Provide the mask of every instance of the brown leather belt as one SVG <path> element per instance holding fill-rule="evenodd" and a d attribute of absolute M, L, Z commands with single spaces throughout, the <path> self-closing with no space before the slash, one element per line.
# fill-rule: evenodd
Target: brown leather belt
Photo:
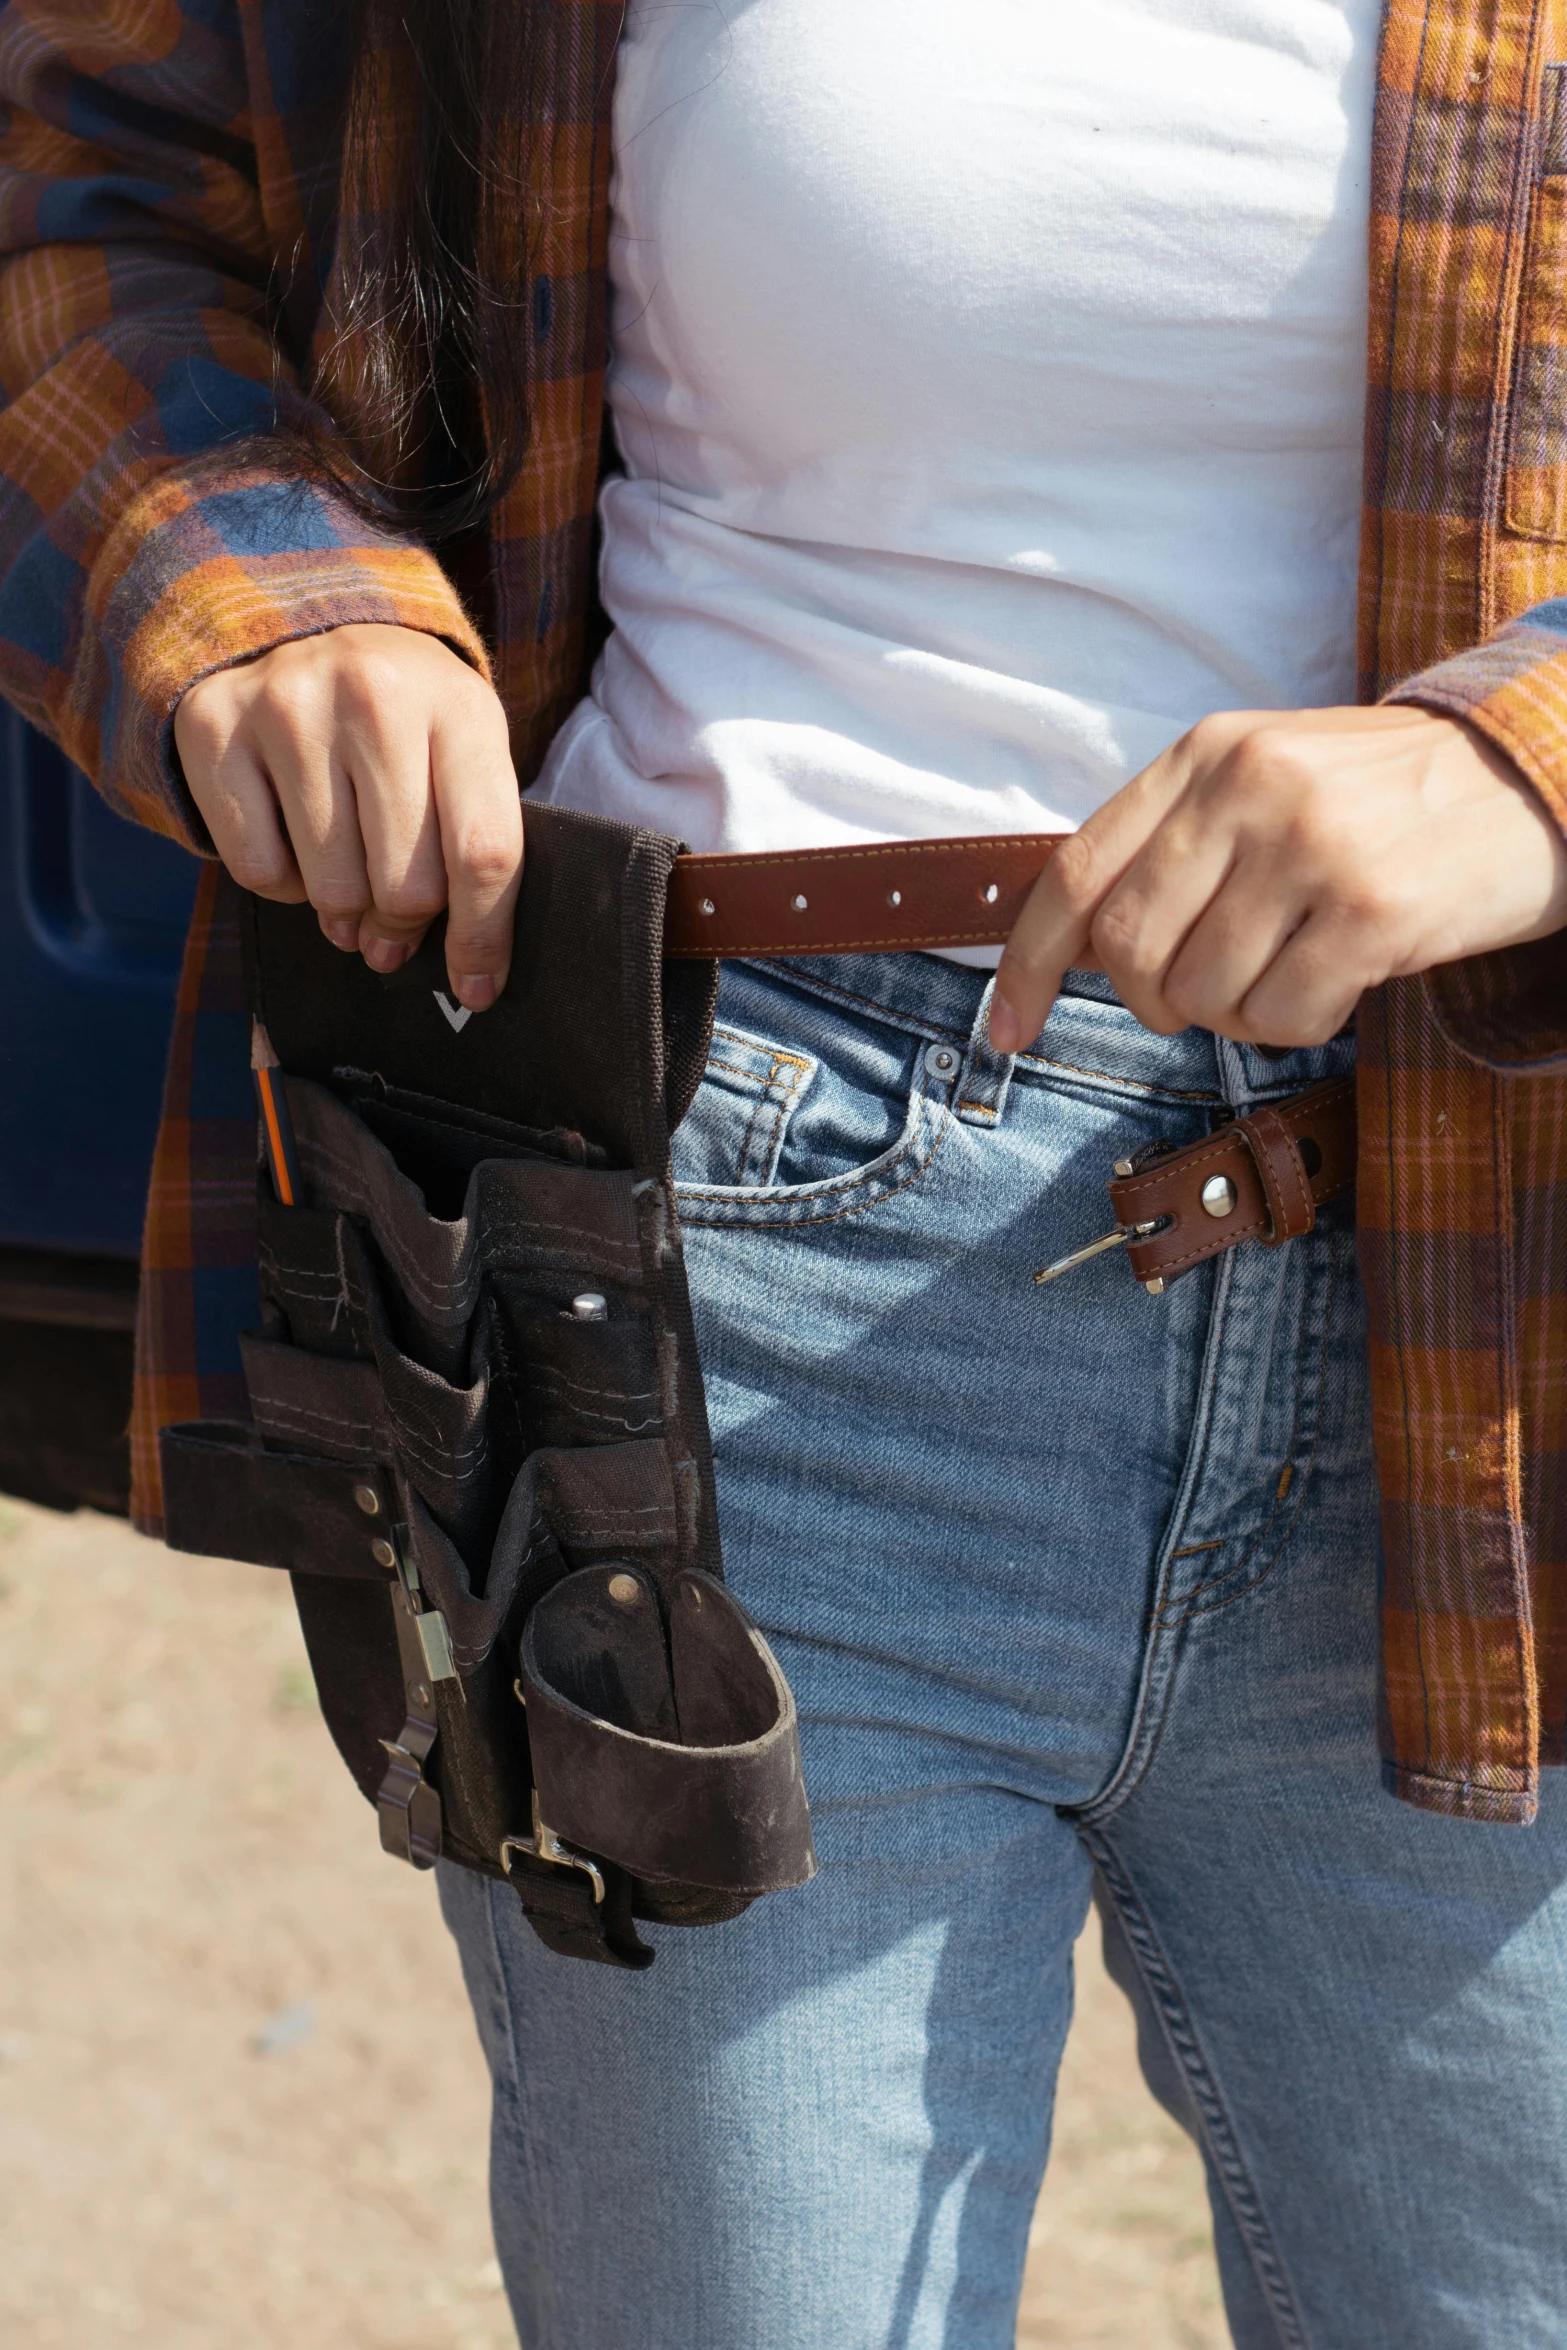
<path fill-rule="evenodd" d="M 1004 944 L 1036 879 L 1064 836 L 1035 834 L 883 843 L 753 855 L 682 856 L 675 865 L 666 911 L 665 953 L 677 957 L 803 956 Z"/>
<path fill-rule="evenodd" d="M 1028 834 L 883 843 L 754 855 L 682 856 L 674 868 L 666 913 L 665 952 L 677 957 L 803 956 L 1004 944 L 1036 879 L 1065 835 Z M 1178 1274 L 1248 1239 L 1275 1246 L 1311 1230 L 1319 1205 L 1353 1186 L 1355 1171 L 1355 1091 L 1353 1078 L 1323 1084 L 1235 1119 L 1198 1144 L 1118 1163 L 1109 1188 L 1117 1220 L 1115 1231 L 1045 1268 L 1035 1278 L 1043 1283 L 1111 1248 L 1124 1247 L 1136 1278 L 1155 1296 Z"/>
<path fill-rule="evenodd" d="M 1117 1221 L 1116 1230 L 1043 1268 L 1034 1278 L 1045 1283 L 1112 1248 L 1124 1247 L 1133 1272 L 1149 1294 L 1160 1295 L 1175 1276 L 1248 1239 L 1273 1247 L 1312 1230 L 1318 1206 L 1354 1186 L 1356 1149 L 1355 1079 L 1351 1076 L 1326 1082 L 1236 1117 L 1199 1142 L 1181 1149 L 1158 1147 L 1118 1164 L 1108 1187 Z"/>

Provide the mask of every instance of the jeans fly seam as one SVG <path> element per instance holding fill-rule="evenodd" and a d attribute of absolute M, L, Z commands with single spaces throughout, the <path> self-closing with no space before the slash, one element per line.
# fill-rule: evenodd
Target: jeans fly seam
<path fill-rule="evenodd" d="M 1233 1257 L 1227 1254 L 1215 1263 L 1215 1289 L 1204 1346 L 1194 1429 L 1178 1495 L 1160 1550 L 1157 1580 L 1132 1718 L 1120 1758 L 1102 1790 L 1081 1807 L 1066 1810 L 1066 1815 L 1079 1828 L 1111 1816 L 1144 1777 L 1159 1745 L 1174 1663 L 1186 1617 L 1169 1609 L 1175 1560 L 1201 1485 L 1214 1423 L 1218 1365 L 1221 1357 L 1233 1283 Z"/>
<path fill-rule="evenodd" d="M 1204 1595 L 1225 1591 L 1242 1573 L 1273 1532 L 1287 1496 L 1280 1496 L 1275 1485 L 1274 1496 L 1264 1519 L 1234 1567 L 1196 1583 L 1179 1603 L 1167 1603 L 1170 1617 L 1212 1612 L 1230 1602 L 1226 1599 L 1208 1602 Z M 1298 1520 L 1321 1433 L 1322 1398 L 1319 1381 L 1317 1420 L 1296 1493 L 1293 1477 L 1290 1489 L 1295 1504 L 1277 1550 L 1259 1574 L 1249 1579 L 1242 1589 L 1255 1588 L 1273 1569 Z M 1301 1440 L 1303 1391 L 1305 1386 L 1309 1317 L 1302 1313 L 1297 1337 L 1291 1431 L 1286 1451 L 1287 1462 L 1292 1466 Z M 1337 1234 L 1331 1236 L 1328 1306 L 1323 1318 L 1318 1356 L 1320 1369 L 1331 1317 L 1332 1267 L 1336 1262 Z M 1227 1547 L 1223 1539 L 1215 1543 L 1189 1545 L 1186 1553 L 1193 1556 L 1201 1549 Z"/>
<path fill-rule="evenodd" d="M 1331 1329 L 1337 1274 L 1340 1236 L 1336 1230 L 1330 1236 L 1328 1277 L 1317 1350 L 1318 1372 L 1316 1419 L 1306 1456 L 1291 1487 L 1295 1503 L 1274 1550 L 1260 1571 L 1238 1585 L 1236 1580 L 1266 1542 L 1282 1506 L 1277 1496 L 1267 1518 L 1242 1558 L 1231 1569 L 1196 1586 L 1182 1611 L 1189 1617 L 1215 1614 L 1262 1585 L 1272 1574 L 1294 1534 L 1309 1495 L 1311 1475 L 1320 1445 L 1325 1397 L 1325 1361 Z M 1292 1459 L 1299 1437 L 1301 1418 L 1300 1398 L 1305 1374 L 1306 1323 L 1303 1316 L 1298 1354 L 1295 1420 L 1290 1449 Z"/>
<path fill-rule="evenodd" d="M 1279 2334 L 1281 2350 L 1310 2350 L 1297 2298 L 1240 2146 L 1216 2077 L 1170 1963 L 1136 1888 L 1107 1837 L 1081 1828 L 1079 1832 L 1114 1899 L 1173 2058 L 1187 2082 L 1202 2125 L 1207 2154 L 1217 2174 Z"/>

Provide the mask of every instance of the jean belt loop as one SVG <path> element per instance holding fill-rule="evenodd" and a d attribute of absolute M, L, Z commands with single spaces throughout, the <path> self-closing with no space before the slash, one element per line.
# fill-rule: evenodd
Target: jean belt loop
<path fill-rule="evenodd" d="M 1015 1055 L 995 1052 L 988 1040 L 988 1020 L 995 987 L 993 975 L 985 988 L 976 1013 L 963 1066 L 956 1088 L 954 1106 L 959 1119 L 974 1126 L 993 1127 L 999 1125 L 1005 1114 L 1008 1093 L 1015 1063 Z"/>

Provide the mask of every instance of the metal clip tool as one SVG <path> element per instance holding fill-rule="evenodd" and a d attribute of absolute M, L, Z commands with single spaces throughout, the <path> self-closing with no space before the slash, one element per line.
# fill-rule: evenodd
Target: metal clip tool
<path fill-rule="evenodd" d="M 1156 1230 L 1162 1219 L 1155 1219 L 1129 1226 L 1118 1226 L 1111 1232 L 1063 1256 L 1035 1273 L 1033 1279 L 1036 1285 L 1046 1284 L 1098 1256 L 1123 1246 L 1137 1238 L 1146 1237 Z M 1114 1175 L 1124 1178 L 1137 1172 L 1137 1160 L 1123 1159 L 1114 1162 Z"/>

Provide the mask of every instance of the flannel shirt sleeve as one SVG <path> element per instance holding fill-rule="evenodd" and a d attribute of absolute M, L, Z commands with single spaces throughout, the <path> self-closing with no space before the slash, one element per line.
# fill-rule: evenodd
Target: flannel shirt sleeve
<path fill-rule="evenodd" d="M 1399 684 L 1385 700 L 1421 706 L 1463 720 L 1488 737 L 1516 763 L 1561 829 L 1567 834 L 1567 598 L 1539 604 L 1500 628 L 1490 639 Z M 1424 975 L 1425 997 L 1439 1028 L 1460 1051 L 1499 1073 L 1540 1074 L 1567 1068 L 1567 931 L 1547 938 L 1440 967 Z"/>
<path fill-rule="evenodd" d="M 457 594 L 428 550 L 375 529 L 326 483 L 291 466 L 278 430 L 315 417 L 275 329 L 274 288 L 284 274 L 263 195 L 239 0 L 12 0 L 0 13 L 0 691 L 61 744 L 120 812 L 205 853 L 211 848 L 172 755 L 172 715 L 183 692 L 203 675 L 291 639 L 350 622 L 391 622 L 439 634 L 483 670 L 486 654 Z M 291 167 L 271 167 L 286 191 Z M 249 46 L 265 61 L 254 22 Z"/>

